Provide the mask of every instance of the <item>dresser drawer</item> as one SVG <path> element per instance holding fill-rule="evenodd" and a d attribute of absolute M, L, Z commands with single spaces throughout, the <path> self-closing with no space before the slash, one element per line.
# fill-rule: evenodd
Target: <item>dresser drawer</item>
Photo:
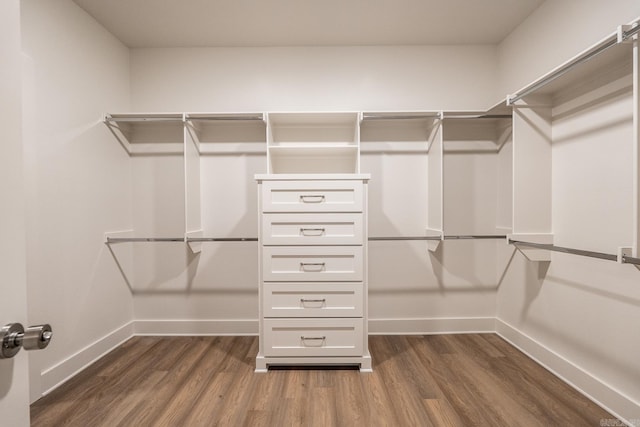
<path fill-rule="evenodd" d="M 316 213 L 286 214 L 262 214 L 262 245 L 363 245 L 363 216 L 359 213 Z"/>
<path fill-rule="evenodd" d="M 270 356 L 294 357 L 299 356 L 355 356 L 363 354 L 363 319 L 264 319 L 263 325 L 264 343 L 264 356 Z"/>
<path fill-rule="evenodd" d="M 264 181 L 262 185 L 262 212 L 362 212 L 363 206 L 363 183 L 359 181 Z"/>
<path fill-rule="evenodd" d="M 363 281 L 363 246 L 355 246 L 266 246 L 263 247 L 262 266 L 263 280 L 279 282 L 294 281 Z"/>
<path fill-rule="evenodd" d="M 363 283 L 265 283 L 263 287 L 263 317 L 361 317 L 363 313 Z"/>

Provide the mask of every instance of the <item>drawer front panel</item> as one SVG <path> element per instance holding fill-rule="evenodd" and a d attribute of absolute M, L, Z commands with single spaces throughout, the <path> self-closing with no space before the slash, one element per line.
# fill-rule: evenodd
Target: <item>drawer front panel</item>
<path fill-rule="evenodd" d="M 263 316 L 268 317 L 361 317 L 363 313 L 363 283 L 265 283 L 263 287 Z"/>
<path fill-rule="evenodd" d="M 273 356 L 292 357 L 299 356 L 357 356 L 363 354 L 363 319 L 264 319 L 264 356 Z"/>
<path fill-rule="evenodd" d="M 363 204 L 363 184 L 359 181 L 264 181 L 262 185 L 262 212 L 362 212 Z"/>
<path fill-rule="evenodd" d="M 262 214 L 262 244 L 267 245 L 363 245 L 363 218 L 361 213 L 335 213 L 317 214 L 312 213 L 308 214 Z"/>
<path fill-rule="evenodd" d="M 289 281 L 363 281 L 363 246 L 319 246 L 315 247 L 295 246 L 264 246 L 263 250 L 262 263 L 263 281 Z"/>

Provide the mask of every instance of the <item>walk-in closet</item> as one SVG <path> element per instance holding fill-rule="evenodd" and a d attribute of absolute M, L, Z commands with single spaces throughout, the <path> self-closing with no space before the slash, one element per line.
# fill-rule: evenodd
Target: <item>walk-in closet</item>
<path fill-rule="evenodd" d="M 0 5 L 0 122 L 4 131 L 0 164 L 0 265 L 3 272 L 0 317 L 0 426 L 203 426 L 207 425 L 438 426 L 640 426 L 640 3 L 634 0 L 341 1 L 320 4 L 295 1 L 5 0 Z"/>

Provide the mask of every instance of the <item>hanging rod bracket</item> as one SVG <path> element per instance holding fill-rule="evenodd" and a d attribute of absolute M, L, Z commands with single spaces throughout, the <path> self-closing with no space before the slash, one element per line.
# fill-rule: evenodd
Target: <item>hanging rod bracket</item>
<path fill-rule="evenodd" d="M 640 27 L 638 23 L 633 24 L 621 25 L 617 28 L 617 44 L 624 43 L 630 43 L 637 39 L 637 34 L 639 30 L 640 32 Z"/>
<path fill-rule="evenodd" d="M 620 247 L 618 248 L 617 257 L 617 262 L 620 263 L 625 263 L 625 259 L 628 257 L 632 257 L 633 253 L 633 248 L 631 247 Z"/>

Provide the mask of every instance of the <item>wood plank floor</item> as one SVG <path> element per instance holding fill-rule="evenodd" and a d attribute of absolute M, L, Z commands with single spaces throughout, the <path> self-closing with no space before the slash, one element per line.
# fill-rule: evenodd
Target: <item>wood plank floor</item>
<path fill-rule="evenodd" d="M 614 418 L 494 334 L 464 334 L 459 335 L 407 336 L 370 336 L 374 373 L 366 374 L 348 369 L 277 369 L 261 375 L 253 372 L 258 342 L 256 337 L 134 337 L 50 394 L 31 405 L 32 426 L 369 426 L 600 426 L 600 420 Z"/>

